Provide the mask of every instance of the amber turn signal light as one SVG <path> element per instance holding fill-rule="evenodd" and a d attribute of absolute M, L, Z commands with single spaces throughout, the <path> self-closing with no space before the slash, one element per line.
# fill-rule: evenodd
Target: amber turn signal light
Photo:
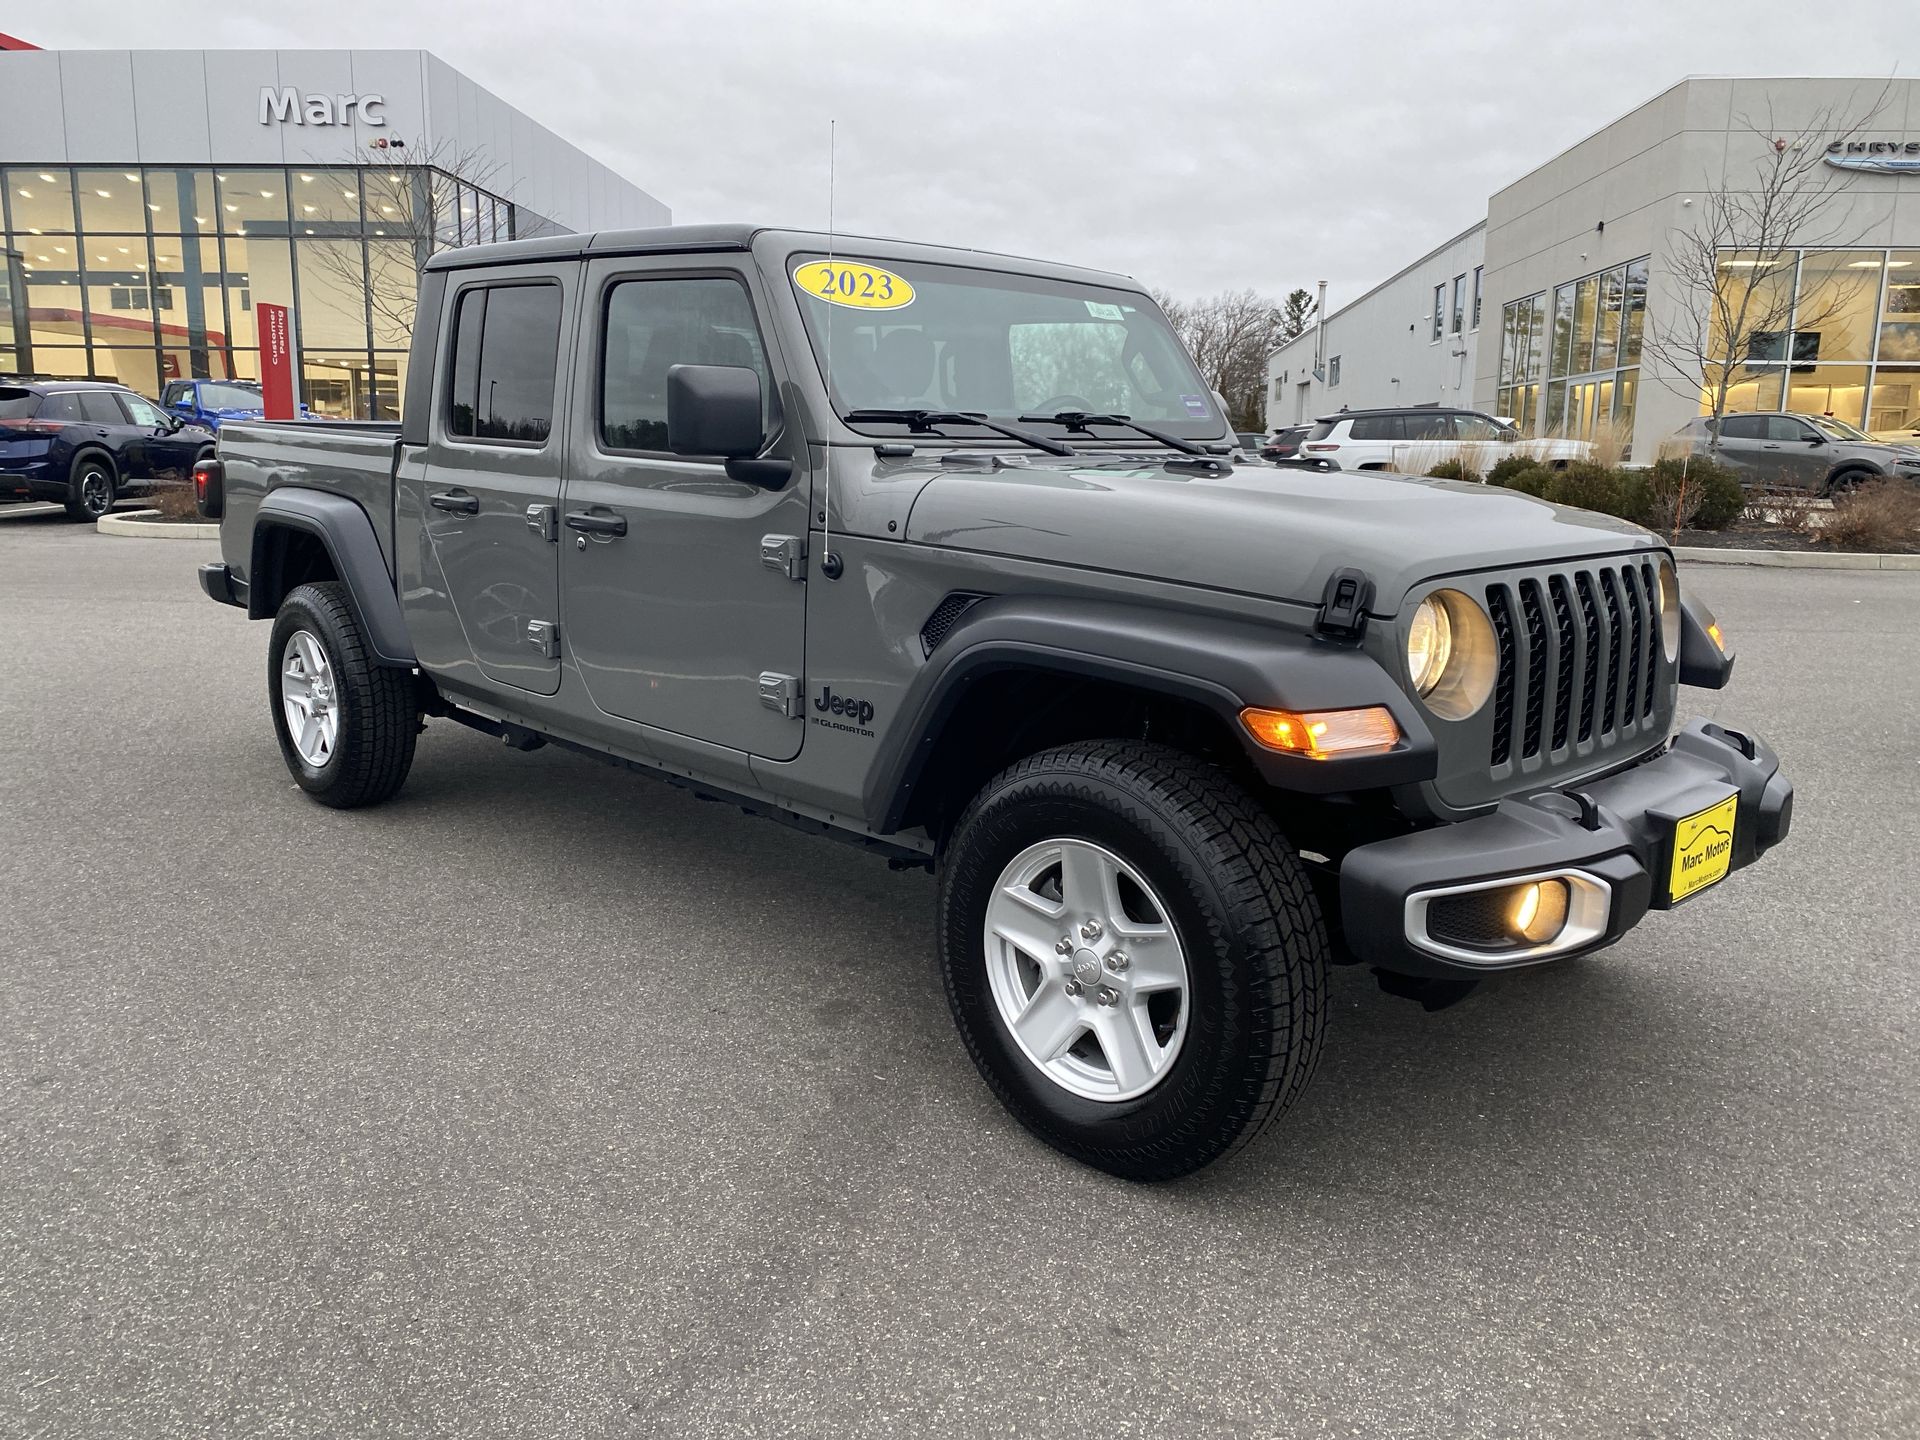
<path fill-rule="evenodd" d="M 1303 713 L 1247 707 L 1241 713 L 1241 721 L 1254 740 L 1267 749 L 1322 760 L 1350 754 L 1389 751 L 1402 739 L 1399 726 L 1385 706 Z"/>
<path fill-rule="evenodd" d="M 1708 624 L 1706 628 L 1709 637 L 1720 651 L 1724 654 L 1726 650 L 1726 643 L 1724 635 L 1716 620 Z"/>

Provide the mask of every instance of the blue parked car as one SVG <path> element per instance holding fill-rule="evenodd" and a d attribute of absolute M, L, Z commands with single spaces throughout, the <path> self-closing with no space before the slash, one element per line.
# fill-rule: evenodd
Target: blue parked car
<path fill-rule="evenodd" d="M 73 519 L 92 522 L 108 511 L 119 496 L 149 491 L 158 483 L 186 481 L 198 460 L 215 453 L 215 436 L 210 428 L 185 422 L 124 386 L 103 382 L 56 380 L 0 380 L 0 500 L 45 500 L 64 504 Z"/>
<path fill-rule="evenodd" d="M 161 404 L 171 413 L 185 420 L 217 431 L 224 420 L 260 420 L 264 415 L 263 388 L 255 381 L 201 379 L 172 380 L 164 387 Z M 312 419 L 309 409 L 302 403 L 298 407 L 299 419 Z"/>

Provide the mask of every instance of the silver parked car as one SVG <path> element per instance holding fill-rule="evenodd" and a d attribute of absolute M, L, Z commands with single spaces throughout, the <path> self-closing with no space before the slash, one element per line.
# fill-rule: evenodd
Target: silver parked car
<path fill-rule="evenodd" d="M 1895 475 L 1920 480 L 1920 447 L 1879 442 L 1852 425 L 1828 416 L 1785 412 L 1763 412 L 1723 416 L 1719 422 L 1719 441 L 1715 458 L 1735 471 L 1747 486 L 1805 488 L 1825 495 L 1845 490 L 1872 478 Z M 1714 451 L 1714 420 L 1702 415 L 1677 432 L 1668 446 L 1699 457 Z"/>

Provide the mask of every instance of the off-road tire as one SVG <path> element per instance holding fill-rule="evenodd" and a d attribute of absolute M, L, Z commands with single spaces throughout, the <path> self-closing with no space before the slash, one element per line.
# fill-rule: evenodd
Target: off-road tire
<path fill-rule="evenodd" d="M 102 456 L 96 453 L 86 453 L 73 463 L 69 479 L 69 493 L 64 505 L 70 518 L 79 522 L 94 523 L 111 510 L 119 492 L 113 466 Z M 104 503 L 100 503 L 100 494 L 104 494 Z"/>
<path fill-rule="evenodd" d="M 962 814 L 940 863 L 939 948 L 946 993 L 962 1038 L 987 1084 L 1011 1113 L 1041 1140 L 1077 1160 L 1124 1178 L 1153 1182 L 1183 1176 L 1243 1147 L 1299 1098 L 1316 1068 L 1327 1019 L 1328 935 L 1302 864 L 1270 816 L 1226 772 L 1184 752 L 1142 742 L 1104 741 L 1071 745 L 1022 760 L 990 780 Z M 1051 1081 L 1019 1050 L 990 993 L 982 925 L 990 895 L 1009 859 L 1045 838 L 1088 840 L 1118 855 L 1149 880 L 1167 906 L 1185 952 L 1189 977 L 1187 1035 L 1167 1074 L 1153 1089 L 1131 1101 L 1109 1103 L 1079 1098 Z"/>
<path fill-rule="evenodd" d="M 268 671 L 271 713 L 283 757 L 299 786 L 322 804 L 343 809 L 374 805 L 390 798 L 402 787 L 412 762 L 420 723 L 416 694 L 409 671 L 375 663 L 343 582 L 331 581 L 298 586 L 286 597 L 277 614 L 270 643 Z M 282 655 L 291 637 L 302 629 L 319 639 L 337 682 L 340 726 L 336 745 L 324 764 L 314 768 L 299 755 L 290 736 L 282 702 Z"/>

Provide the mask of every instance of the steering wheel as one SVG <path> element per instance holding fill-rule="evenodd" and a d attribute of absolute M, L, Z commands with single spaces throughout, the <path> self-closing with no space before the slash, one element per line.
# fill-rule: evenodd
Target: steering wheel
<path fill-rule="evenodd" d="M 1049 415 L 1074 410 L 1083 413 L 1100 413 L 1090 400 L 1077 395 L 1063 394 L 1051 398 L 1033 407 L 1034 413 L 1043 413 Z"/>

